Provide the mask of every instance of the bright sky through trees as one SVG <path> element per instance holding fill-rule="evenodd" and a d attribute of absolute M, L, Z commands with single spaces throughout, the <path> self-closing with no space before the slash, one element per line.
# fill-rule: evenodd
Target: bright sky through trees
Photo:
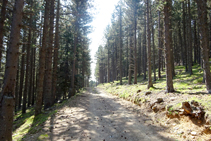
<path fill-rule="evenodd" d="M 92 57 L 91 72 L 92 70 L 91 80 L 95 80 L 94 74 L 96 61 L 95 60 L 95 54 L 100 44 L 101 45 L 102 45 L 104 40 L 103 41 L 104 30 L 105 30 L 107 25 L 110 24 L 111 20 L 111 16 L 113 11 L 114 11 L 115 6 L 119 0 L 94 0 L 94 4 L 95 8 L 96 11 L 94 11 L 96 14 L 94 18 L 92 23 L 90 24 L 92 25 L 94 30 L 89 36 L 89 37 L 91 40 L 90 48 L 91 50 L 91 59 Z"/>

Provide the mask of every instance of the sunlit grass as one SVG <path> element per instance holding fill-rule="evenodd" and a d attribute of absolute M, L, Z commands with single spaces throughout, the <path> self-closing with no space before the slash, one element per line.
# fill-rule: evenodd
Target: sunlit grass
<path fill-rule="evenodd" d="M 118 95 L 119 97 L 127 99 L 127 98 L 132 97 L 135 93 L 136 95 L 138 90 L 141 90 L 140 94 L 144 94 L 145 92 L 150 91 L 154 93 L 161 91 L 164 91 L 166 88 L 166 80 L 165 71 L 162 71 L 161 74 L 162 78 L 157 79 L 154 83 L 152 88 L 148 89 L 147 88 L 147 79 L 143 81 L 143 73 L 142 75 L 138 77 L 138 84 L 134 84 L 130 85 L 127 84 L 128 82 L 124 76 L 123 81 L 123 85 L 119 85 L 119 81 L 116 81 L 108 83 L 101 84 L 97 87 L 100 87 L 104 89 L 108 92 L 112 94 Z M 190 73 L 185 72 L 185 67 L 183 66 L 176 66 L 175 69 L 176 76 L 173 79 L 174 87 L 177 92 L 177 93 L 188 94 L 198 94 L 203 93 L 206 91 L 206 87 L 204 83 L 202 83 L 203 79 L 203 71 L 200 66 L 201 65 L 197 65 L 193 66 L 193 75 L 188 74 Z M 153 79 L 153 75 L 152 73 L 152 77 Z"/>
<path fill-rule="evenodd" d="M 56 110 L 50 111 L 46 113 L 43 113 L 39 115 L 36 117 L 34 115 L 34 110 L 33 108 L 26 110 L 26 114 L 20 114 L 15 116 L 15 120 L 18 120 L 14 122 L 14 125 L 17 127 L 14 127 L 13 136 L 13 140 L 16 141 L 22 140 L 26 134 L 33 134 L 41 130 L 41 128 L 37 126 L 40 125 L 46 121 L 47 121 L 49 117 L 50 117 L 58 111 Z"/>

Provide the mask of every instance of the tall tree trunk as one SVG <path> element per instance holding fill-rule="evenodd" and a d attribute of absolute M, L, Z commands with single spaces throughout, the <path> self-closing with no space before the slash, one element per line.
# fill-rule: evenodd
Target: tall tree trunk
<path fill-rule="evenodd" d="M 28 94 L 28 103 L 30 103 L 29 87 L 28 82 L 29 84 L 29 78 L 30 72 L 29 74 L 30 68 L 30 57 L 31 41 L 31 28 L 29 28 L 28 37 L 27 53 L 26 60 L 26 69 L 25 84 L 23 98 L 23 100 L 22 113 L 26 113 L 26 108 L 27 96 Z M 29 26 L 31 26 L 30 24 Z"/>
<path fill-rule="evenodd" d="M 205 81 L 206 86 L 208 93 L 211 93 L 211 75 L 210 71 L 209 56 L 209 38 L 207 16 L 207 0 L 202 0 L 204 1 L 198 0 L 196 0 L 198 7 L 198 17 L 199 21 L 198 22 L 200 30 L 200 32 L 201 38 L 200 36 L 201 42 L 201 49 L 202 53 L 203 65 Z"/>
<path fill-rule="evenodd" d="M 164 47 L 164 29 L 163 29 L 163 22 L 161 27 L 161 70 L 164 71 L 164 67 L 165 67 L 165 57 L 164 56 L 165 55 L 164 49 L 165 47 Z M 164 55 L 163 54 L 164 54 Z"/>
<path fill-rule="evenodd" d="M 3 0 L 2 7 L 1 6 L 1 11 L 0 26 L 0 72 L 1 70 L 1 64 L 2 56 L 2 52 L 4 49 L 3 44 L 4 30 L 4 25 L 6 18 L 6 6 L 8 2 L 8 0 Z"/>
<path fill-rule="evenodd" d="M 115 78 L 115 64 L 114 59 L 115 61 L 114 56 L 114 42 L 112 45 L 112 82 L 114 82 Z"/>
<path fill-rule="evenodd" d="M 53 38 L 54 22 L 54 0 L 51 0 L 50 9 L 50 21 L 49 38 L 49 42 L 46 52 L 47 50 L 46 55 L 47 58 L 45 59 L 47 60 L 46 65 L 46 85 L 45 89 L 44 104 L 44 109 L 46 109 L 52 106 L 53 105 L 52 98 L 52 54 L 53 42 Z"/>
<path fill-rule="evenodd" d="M 143 59 L 142 58 L 143 66 L 143 74 L 144 72 L 143 80 L 146 80 L 146 66 L 147 68 L 146 64 L 147 60 L 146 55 L 146 20 L 145 20 L 144 21 L 144 28 L 143 41 L 143 55 L 142 53 Z M 144 13 L 145 17 L 144 15 L 145 18 L 146 19 L 146 11 L 145 14 Z"/>
<path fill-rule="evenodd" d="M 109 48 L 107 47 L 108 48 L 108 52 L 107 63 L 108 64 L 107 69 L 107 81 L 109 84 L 110 80 L 110 59 Z M 109 46 L 109 45 L 108 44 L 108 46 Z M 120 78 L 120 80 L 121 80 L 121 79 Z"/>
<path fill-rule="evenodd" d="M 147 56 L 148 64 L 148 87 L 147 85 L 148 89 L 151 87 L 153 87 L 151 75 L 152 74 L 151 69 L 151 38 L 150 25 L 150 21 L 149 17 L 150 19 L 149 12 L 149 0 L 147 0 L 147 4 L 146 2 L 147 8 L 147 42 L 148 52 L 147 54 L 148 58 Z"/>
<path fill-rule="evenodd" d="M 197 40 L 198 46 L 198 64 L 202 64 L 201 61 L 202 63 L 201 54 L 201 46 L 200 48 L 201 45 L 200 40 L 200 36 L 199 25 L 197 31 L 198 29 L 198 42 Z"/>
<path fill-rule="evenodd" d="M 32 102 L 32 92 L 31 94 L 32 90 L 32 67 L 33 63 L 32 65 L 33 59 L 33 52 L 32 43 L 33 45 L 32 41 L 32 37 L 31 34 L 32 34 L 30 29 L 29 28 L 30 32 L 29 30 L 30 37 L 28 38 L 28 42 L 29 52 L 32 52 L 30 53 L 29 53 L 29 57 L 27 61 L 28 61 L 29 65 L 28 63 L 29 67 L 28 65 L 29 69 L 28 67 L 29 71 L 28 69 L 29 72 L 28 73 L 29 78 L 28 79 L 29 86 L 28 87 L 28 107 L 30 107 Z M 32 13 L 30 16 L 29 23 L 29 27 L 32 27 Z M 32 11 L 33 4 L 33 0 L 30 0 L 30 11 Z M 28 53 L 27 56 L 28 58 Z"/>
<path fill-rule="evenodd" d="M 188 0 L 188 36 L 189 34 L 188 39 L 188 46 L 189 44 L 188 51 L 188 71 L 191 76 L 192 74 L 192 39 L 191 24 L 191 20 L 190 5 L 190 0 Z"/>
<path fill-rule="evenodd" d="M 115 80 L 118 81 L 118 71 L 119 68 L 118 64 L 119 66 L 118 61 L 118 48 L 117 50 L 118 47 L 116 39 L 115 42 L 115 67 L 116 65 L 115 70 L 115 78 L 116 76 Z"/>
<path fill-rule="evenodd" d="M 130 37 L 129 41 L 130 39 L 129 43 L 130 41 L 129 50 L 130 48 L 129 59 L 129 70 L 128 83 L 129 85 L 133 83 L 131 82 L 132 80 L 132 67 L 133 63 L 131 62 L 133 62 L 133 58 L 131 57 L 133 57 L 132 52 L 133 54 L 132 49 L 132 38 L 130 35 L 129 39 Z"/>
<path fill-rule="evenodd" d="M 185 6 L 185 2 L 182 2 L 183 6 L 183 40 L 184 38 L 183 46 L 184 50 L 183 55 L 184 56 L 183 65 L 185 65 L 186 71 L 187 72 L 188 71 L 187 66 L 187 54 L 186 56 L 187 52 L 186 39 L 186 23 L 185 25 L 186 21 L 186 17 Z"/>
<path fill-rule="evenodd" d="M 76 50 L 78 43 L 78 25 L 77 20 L 76 18 L 75 24 L 75 28 L 74 43 L 73 53 L 74 59 L 73 57 L 72 71 L 71 86 L 71 96 L 74 96 L 75 94 L 75 81 L 74 83 L 75 79 L 75 73 L 76 75 L 75 71 L 76 72 L 75 68 L 76 62 Z"/>
<path fill-rule="evenodd" d="M 142 62 L 141 64 L 142 60 L 142 57 L 141 59 L 142 55 L 142 51 L 141 38 L 141 33 L 139 33 L 138 36 L 138 65 L 139 71 L 138 69 L 139 77 L 141 75 L 142 71 Z"/>
<path fill-rule="evenodd" d="M 210 19 L 209 28 L 210 26 L 209 31 L 210 31 L 209 34 L 210 39 L 209 42 L 210 48 L 209 46 L 210 52 L 209 53 L 209 57 L 211 57 L 211 12 L 209 15 Z"/>
<path fill-rule="evenodd" d="M 21 62 L 21 68 L 20 77 L 20 81 L 19 96 L 18 109 L 22 108 L 21 107 L 22 100 L 23 88 L 24 81 L 25 69 L 25 64 L 24 66 L 25 62 L 25 54 L 24 54 L 26 47 L 25 43 L 22 47 L 22 51 Z M 26 31 L 24 31 L 23 36 L 23 42 L 27 41 L 26 40 L 25 35 L 26 35 Z"/>
<path fill-rule="evenodd" d="M 161 42 L 161 32 L 160 17 L 160 11 L 158 11 L 158 78 L 161 78 L 161 66 L 162 64 L 161 65 L 162 57 Z"/>
<path fill-rule="evenodd" d="M 36 48 L 32 48 L 32 55 L 33 53 L 32 57 L 33 55 L 32 62 L 32 106 L 34 106 L 35 100 L 35 73 L 36 75 L 35 67 L 35 63 L 36 59 L 35 61 L 36 57 Z M 34 35 L 33 44 L 36 44 L 36 32 L 34 32 Z"/>
<path fill-rule="evenodd" d="M 126 63 L 126 78 L 127 80 L 129 73 L 128 75 L 129 66 L 128 68 L 129 64 L 128 66 L 129 62 L 129 40 L 128 42 L 129 38 L 128 36 L 127 39 L 126 44 L 127 48 L 126 57 L 127 58 Z"/>
<path fill-rule="evenodd" d="M 170 38 L 172 38 L 170 30 L 171 25 L 169 24 L 171 24 L 170 20 L 171 6 L 171 0 L 165 0 L 166 4 L 165 2 L 164 9 L 164 17 L 165 33 L 165 51 L 166 73 L 166 79 L 167 87 L 166 91 L 169 92 L 174 92 L 173 84 L 172 69 L 171 59 L 172 59 L 170 55 L 171 55 L 171 47 L 172 49 L 171 45 L 172 45 L 171 43 L 172 39 Z"/>
<path fill-rule="evenodd" d="M 155 59 L 156 61 L 155 57 L 156 59 L 155 48 L 154 35 L 154 30 L 153 23 L 151 27 L 152 27 L 152 37 L 153 51 L 153 69 L 154 77 L 154 81 L 156 81 L 156 68 Z"/>
<path fill-rule="evenodd" d="M 58 0 L 56 17 L 56 21 L 55 34 L 55 43 L 54 47 L 53 66 L 53 70 L 52 85 L 52 102 L 56 101 L 55 100 L 56 92 L 57 76 L 58 62 L 58 57 L 59 41 L 59 21 L 60 11 L 59 13 L 60 7 L 60 0 Z"/>
<path fill-rule="evenodd" d="M 24 1 L 22 0 L 16 0 L 13 12 L 13 16 L 11 28 L 10 38 L 8 48 L 8 53 L 6 59 L 6 66 L 4 78 L 4 83 L 2 91 L 0 95 L 0 140 L 5 141 L 12 141 L 12 136 L 13 114 L 15 103 L 15 88 L 16 82 L 17 66 L 19 51 L 20 28 L 20 26 L 22 22 Z"/>
<path fill-rule="evenodd" d="M 171 19 L 172 18 L 168 19 L 170 20 L 170 25 L 169 23 L 170 27 L 170 37 L 171 35 L 170 42 L 171 45 L 169 46 L 171 47 L 170 50 L 170 55 L 171 59 L 170 62 L 171 60 L 171 64 L 172 68 L 171 66 L 172 70 L 171 68 L 172 72 L 172 77 L 176 76 L 175 75 L 174 61 L 174 57 L 173 46 L 172 33 L 172 28 L 171 24 L 172 26 L 171 21 L 172 23 Z M 172 7 L 172 0 L 168 1 L 170 2 L 170 7 Z M 173 17 L 172 16 L 171 11 L 169 14 L 169 17 Z"/>
<path fill-rule="evenodd" d="M 120 29 L 119 33 L 120 31 L 119 36 L 119 46 L 120 50 L 118 51 L 120 51 L 119 62 L 120 60 L 119 64 L 120 62 L 119 66 L 120 80 L 120 85 L 122 85 L 122 47 L 123 49 L 122 40 L 122 10 L 120 5 L 120 14 L 119 12 L 120 16 L 119 15 L 120 20 L 119 18 L 120 22 L 119 20 L 120 24 L 119 27 L 120 25 Z"/>
<path fill-rule="evenodd" d="M 134 4 L 135 5 L 134 12 L 134 84 L 137 84 L 137 48 L 136 37 L 137 23 L 137 6 L 138 5 Z"/>
<path fill-rule="evenodd" d="M 44 24 L 43 31 L 42 46 L 40 50 L 39 59 L 39 70 L 38 74 L 39 76 L 37 80 L 37 94 L 36 99 L 35 112 L 35 116 L 39 115 L 41 112 L 42 106 L 43 90 L 43 86 L 45 70 L 45 60 L 47 41 L 47 37 L 49 24 L 49 20 L 50 4 L 50 0 L 45 0 L 46 2 L 45 9 Z"/>
<path fill-rule="evenodd" d="M 182 43 L 183 45 L 183 43 L 181 31 L 181 25 L 179 20 L 178 30 L 179 30 L 178 32 L 179 36 L 178 34 L 179 38 L 180 52 L 180 61 L 179 59 L 180 62 L 184 60 L 183 49 Z"/>
<path fill-rule="evenodd" d="M 18 105 L 19 99 L 18 93 L 19 95 L 18 91 L 19 93 L 19 80 L 18 82 L 19 78 L 19 67 L 20 69 L 19 64 L 19 57 L 18 59 L 17 72 L 16 79 L 17 81 L 16 82 L 15 95 L 15 111 L 17 111 L 18 107 L 17 109 Z"/>
<path fill-rule="evenodd" d="M 196 24 L 196 20 L 194 20 L 194 63 L 198 62 L 197 61 L 197 56 L 198 58 L 197 54 L 198 50 L 197 52 L 198 45 L 197 47 L 197 39 L 198 41 L 197 37 Z"/>

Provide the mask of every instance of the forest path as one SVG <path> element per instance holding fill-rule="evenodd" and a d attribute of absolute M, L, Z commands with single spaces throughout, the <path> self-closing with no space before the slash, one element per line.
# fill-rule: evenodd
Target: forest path
<path fill-rule="evenodd" d="M 62 141 L 100 141 L 161 141 L 174 140 L 163 136 L 165 136 L 165 128 L 153 125 L 147 122 L 152 120 L 146 116 L 138 115 L 133 112 L 127 105 L 132 105 L 132 103 L 118 98 L 109 94 L 107 94 L 100 90 L 95 88 L 88 88 L 87 92 L 84 93 L 78 96 L 74 99 L 69 102 L 60 110 L 44 125 L 44 129 L 42 130 L 42 134 L 48 134 L 50 137 L 41 139 L 41 140 Z M 32 138 L 29 140 L 33 140 Z"/>

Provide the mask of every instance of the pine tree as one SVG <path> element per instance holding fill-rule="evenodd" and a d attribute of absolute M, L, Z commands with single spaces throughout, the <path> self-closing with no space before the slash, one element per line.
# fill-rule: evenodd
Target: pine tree
<path fill-rule="evenodd" d="M 22 0 L 16 0 L 13 12 L 13 17 L 12 21 L 10 37 L 8 49 L 8 52 L 6 60 L 6 68 L 4 78 L 4 83 L 2 91 L 0 95 L 0 117 L 1 115 L 0 122 L 0 140 L 5 141 L 12 141 L 12 136 L 13 114 L 15 103 L 15 91 L 16 79 L 17 69 L 19 50 L 20 29 L 20 26 L 22 22 L 24 1 Z"/>
<path fill-rule="evenodd" d="M 171 55 L 171 47 L 172 49 L 171 45 L 172 45 L 171 43 L 172 39 L 170 31 L 171 24 L 170 20 L 171 4 L 171 0 L 165 0 L 164 9 L 164 19 L 165 35 L 165 53 L 166 69 L 166 80 L 167 86 L 166 91 L 169 92 L 174 92 L 173 84 L 172 69 L 171 58 L 172 60 Z"/>
<path fill-rule="evenodd" d="M 43 89 L 44 78 L 45 68 L 45 55 L 47 43 L 47 38 L 49 22 L 50 5 L 50 0 L 45 0 L 46 4 L 45 2 L 45 10 L 44 23 L 43 32 L 42 43 L 42 47 L 40 48 L 39 61 L 39 68 L 38 72 L 39 71 L 38 75 L 39 75 L 37 82 L 37 94 L 36 99 L 35 112 L 35 116 L 39 115 L 41 113 L 42 105 Z"/>
<path fill-rule="evenodd" d="M 210 71 L 209 56 L 209 39 L 208 30 L 207 13 L 207 0 L 202 0 L 204 1 L 198 0 L 194 0 L 197 2 L 198 10 L 198 21 L 200 32 L 201 37 L 200 38 L 202 55 L 203 65 L 205 81 L 206 86 L 208 93 L 211 93 L 211 75 Z"/>

